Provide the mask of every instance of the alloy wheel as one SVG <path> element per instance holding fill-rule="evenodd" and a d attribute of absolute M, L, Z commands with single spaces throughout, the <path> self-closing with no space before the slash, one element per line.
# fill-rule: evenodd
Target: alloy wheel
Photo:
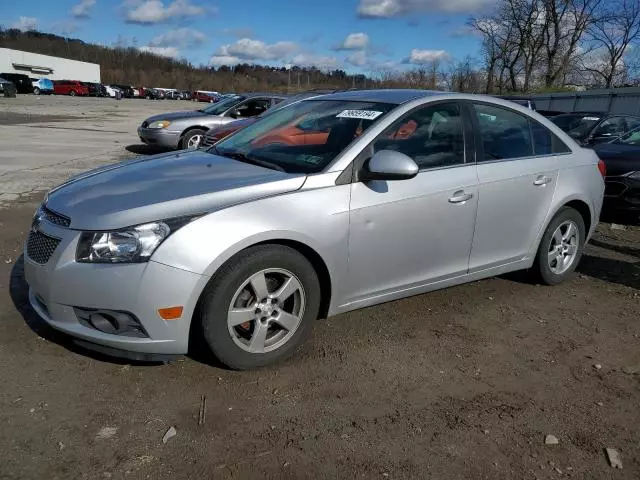
<path fill-rule="evenodd" d="M 233 296 L 227 315 L 227 322 L 228 330 L 235 344 L 247 352 L 260 354 L 265 353 L 278 349 L 288 342 L 301 324 L 305 312 L 306 296 L 303 286 L 296 276 L 288 270 L 271 268 L 259 271 L 244 281 Z"/>
<path fill-rule="evenodd" d="M 556 275 L 560 275 L 567 271 L 573 264 L 577 256 L 580 239 L 579 229 L 575 222 L 568 220 L 559 225 L 552 236 L 547 254 L 548 264 L 551 271 Z"/>

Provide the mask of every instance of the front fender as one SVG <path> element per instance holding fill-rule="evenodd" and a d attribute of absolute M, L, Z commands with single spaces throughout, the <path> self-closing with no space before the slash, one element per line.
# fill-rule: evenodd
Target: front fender
<path fill-rule="evenodd" d="M 168 238 L 153 255 L 153 261 L 207 276 L 212 276 L 226 261 L 239 252 L 255 244 L 273 241 L 292 241 L 301 243 L 312 249 L 322 258 L 328 269 L 332 285 L 332 300 L 338 299 L 343 289 L 341 283 L 346 277 L 348 254 L 349 210 L 350 184 L 309 190 L 301 190 L 273 197 L 265 198 L 217 211 L 200 218 L 183 227 Z"/>

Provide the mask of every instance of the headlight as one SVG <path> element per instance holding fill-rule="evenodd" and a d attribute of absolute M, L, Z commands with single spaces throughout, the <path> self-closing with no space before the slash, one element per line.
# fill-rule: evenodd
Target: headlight
<path fill-rule="evenodd" d="M 636 171 L 631 173 L 627 176 L 630 178 L 632 178 L 636 180 L 640 180 L 640 171 Z"/>
<path fill-rule="evenodd" d="M 93 232 L 83 232 L 80 237 L 76 253 L 76 261 L 83 263 L 138 263 L 147 261 L 162 242 L 172 233 L 196 217 L 185 217 L 176 219 L 148 223 L 115 231 Z"/>
<path fill-rule="evenodd" d="M 166 120 L 163 120 L 159 121 L 155 121 L 149 124 L 147 128 L 154 129 L 160 129 L 167 128 L 171 123 L 172 122 Z"/>

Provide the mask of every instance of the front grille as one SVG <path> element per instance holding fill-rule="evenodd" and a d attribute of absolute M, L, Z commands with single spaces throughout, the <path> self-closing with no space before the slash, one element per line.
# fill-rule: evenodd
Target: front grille
<path fill-rule="evenodd" d="M 42 219 L 44 219 L 56 225 L 64 227 L 69 227 L 72 221 L 67 217 L 61 215 L 45 207 L 43 207 L 42 211 L 43 215 Z"/>
<path fill-rule="evenodd" d="M 144 121 L 141 126 L 143 128 L 147 128 L 149 124 L 149 122 L 145 121 Z"/>
<path fill-rule="evenodd" d="M 60 242 L 60 240 L 49 236 L 37 231 L 31 231 L 27 241 L 27 256 L 38 264 L 46 264 L 56 249 Z"/>

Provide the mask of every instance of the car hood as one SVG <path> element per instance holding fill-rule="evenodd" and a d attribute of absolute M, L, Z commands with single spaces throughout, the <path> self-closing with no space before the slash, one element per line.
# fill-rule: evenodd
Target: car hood
<path fill-rule="evenodd" d="M 111 230 L 162 219 L 209 212 L 240 203 L 297 190 L 302 187 L 306 178 L 304 174 L 288 174 L 197 150 L 192 152 L 178 152 L 159 155 L 100 168 L 75 177 L 50 192 L 47 196 L 46 203 L 48 208 L 71 219 L 71 228 L 81 230 Z"/>
<path fill-rule="evenodd" d="M 185 119 L 190 119 L 200 117 L 209 118 L 214 117 L 205 113 L 196 111 L 183 111 L 179 112 L 173 112 L 156 115 L 150 117 L 145 120 L 150 123 L 152 122 L 164 120 L 175 121 Z"/>

